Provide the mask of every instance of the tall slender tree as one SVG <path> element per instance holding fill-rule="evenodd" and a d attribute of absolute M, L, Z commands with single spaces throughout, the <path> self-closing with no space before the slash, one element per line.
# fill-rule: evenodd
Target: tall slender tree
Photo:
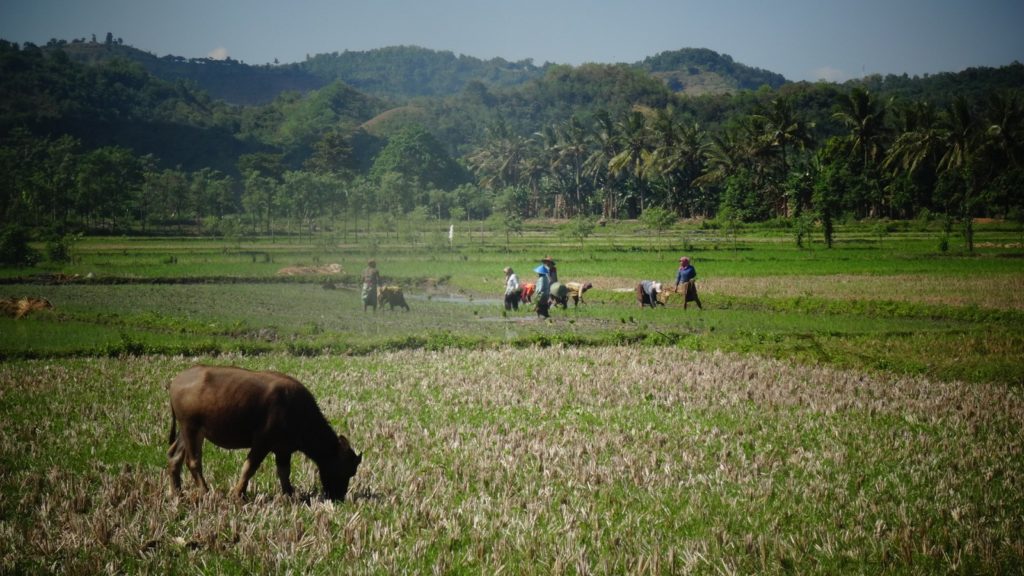
<path fill-rule="evenodd" d="M 625 174 L 629 176 L 633 185 L 633 194 L 630 198 L 635 200 L 630 207 L 630 216 L 638 216 L 645 209 L 645 202 L 644 193 L 646 185 L 645 178 L 645 170 L 649 163 L 647 158 L 651 155 L 650 134 L 646 116 L 640 110 L 632 110 L 618 123 L 618 154 L 609 161 L 609 169 L 612 174 L 619 175 Z"/>
<path fill-rule="evenodd" d="M 842 123 L 847 129 L 846 139 L 848 146 L 852 171 L 860 176 L 862 182 L 867 189 L 862 192 L 867 196 L 864 200 L 871 206 L 869 213 L 875 215 L 881 213 L 885 207 L 882 193 L 883 185 L 881 181 L 881 163 L 884 159 L 889 133 L 886 122 L 887 107 L 881 103 L 868 91 L 856 86 L 840 100 L 840 108 L 832 117 Z"/>

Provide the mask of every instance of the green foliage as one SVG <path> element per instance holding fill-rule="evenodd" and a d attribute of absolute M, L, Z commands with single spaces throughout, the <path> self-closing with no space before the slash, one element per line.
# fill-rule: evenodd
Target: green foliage
<path fill-rule="evenodd" d="M 67 234 L 55 234 L 46 242 L 46 257 L 49 262 L 61 264 L 66 263 L 71 263 L 73 260 L 73 251 L 76 244 L 81 241 L 83 237 L 81 233 L 71 233 Z"/>
<path fill-rule="evenodd" d="M 773 207 L 767 196 L 761 193 L 760 185 L 755 174 L 749 170 L 741 169 L 727 178 L 722 198 L 722 203 L 719 209 L 730 213 L 740 220 L 746 222 L 758 222 L 767 220 L 773 215 Z"/>
<path fill-rule="evenodd" d="M 578 242 L 581 250 L 583 249 L 584 241 L 594 233 L 596 226 L 596 218 L 592 217 L 588 217 L 580 215 L 570 220 L 560 228 L 561 234 Z"/>
<path fill-rule="evenodd" d="M 655 232 L 660 236 L 666 231 L 670 230 L 676 223 L 678 219 L 674 213 L 664 208 L 656 207 L 647 209 L 640 216 L 640 223 L 646 228 Z"/>
<path fill-rule="evenodd" d="M 0 228 L 0 265 L 17 267 L 24 266 L 34 266 L 40 259 L 39 253 L 30 244 L 30 234 L 28 229 L 18 224 L 9 223 Z"/>
<path fill-rule="evenodd" d="M 725 83 L 724 89 L 756 90 L 766 85 L 776 90 L 785 84 L 786 80 L 782 75 L 734 62 L 730 56 L 720 54 L 708 49 L 687 48 L 679 50 L 664 52 L 644 59 L 637 67 L 663 78 L 674 91 L 686 92 L 691 87 L 696 88 L 706 83 L 706 77 L 709 73 Z"/>
<path fill-rule="evenodd" d="M 507 250 L 510 244 L 512 236 L 522 236 L 524 225 L 520 206 L 522 199 L 521 191 L 511 188 L 507 188 L 495 198 L 493 211 L 488 219 L 491 225 L 491 229 L 505 235 L 505 245 Z"/>
<path fill-rule="evenodd" d="M 349 51 L 314 55 L 299 65 L 301 69 L 328 81 L 339 80 L 365 93 L 402 99 L 425 96 L 446 96 L 458 93 L 480 81 L 484 81 L 493 86 L 515 86 L 542 75 L 545 68 L 534 66 L 531 60 L 511 62 L 498 58 L 485 61 L 466 55 L 456 56 L 450 51 L 437 51 L 411 46 L 397 46 L 364 51 Z"/>
<path fill-rule="evenodd" d="M 452 189 L 467 181 L 467 174 L 448 154 L 434 137 L 422 127 L 412 126 L 389 138 L 387 144 L 378 156 L 370 172 L 372 178 L 380 180 L 388 173 L 399 174 L 408 182 L 415 181 L 425 186 L 447 189 Z M 405 204 L 404 209 L 409 210 L 412 206 Z"/>
<path fill-rule="evenodd" d="M 973 247 L 973 222 L 976 217 L 1003 217 L 1021 209 L 1020 120 L 1024 115 L 1020 65 L 919 79 L 871 78 L 845 84 L 786 84 L 771 73 L 750 69 L 708 50 L 669 51 L 635 64 L 532 67 L 531 63 L 486 62 L 418 48 L 401 48 L 309 58 L 307 64 L 252 70 L 263 78 L 314 68 L 331 83 L 281 93 L 264 105 L 232 108 L 170 75 L 171 68 L 231 76 L 251 68 L 237 62 L 154 58 L 116 42 L 54 41 L 44 49 L 0 42 L 0 105 L 13 112 L 0 119 L 0 168 L 9 176 L 0 186 L 0 213 L 32 227 L 74 226 L 86 230 L 199 231 L 200 221 L 236 214 L 264 233 L 305 234 L 319 218 L 340 219 L 358 233 L 375 212 L 407 213 L 422 206 L 441 219 L 456 209 L 479 221 L 492 214 L 491 195 L 508 186 L 522 191 L 520 217 L 602 214 L 604 218 L 639 217 L 648 209 L 670 209 L 681 215 L 714 218 L 720 210 L 745 223 L 814 213 L 830 244 L 835 223 L 845 218 L 912 218 L 925 209 L 958 223 L 969 248 Z M 385 92 L 424 85 L 424 73 L 433 84 L 415 102 L 367 96 L 345 77 L 364 77 Z M 735 87 L 729 93 L 687 96 L 672 93 L 692 78 L 710 76 Z M 294 181 L 281 190 L 248 179 L 253 171 L 279 185 L 290 172 Z M 329 190 L 315 190 L 305 172 L 334 177 Z"/>

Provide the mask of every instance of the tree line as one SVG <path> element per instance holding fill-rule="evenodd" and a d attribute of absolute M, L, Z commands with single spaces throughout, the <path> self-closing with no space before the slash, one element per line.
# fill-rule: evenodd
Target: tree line
<path fill-rule="evenodd" d="M 804 117 L 792 98 L 778 95 L 713 131 L 686 120 L 671 107 L 654 110 L 632 110 L 616 117 L 600 112 L 587 122 L 573 116 L 530 137 L 497 131 L 467 159 L 482 185 L 494 190 L 517 190 L 523 202 L 515 208 L 527 216 L 547 214 L 562 217 L 597 214 L 607 218 L 636 217 L 649 207 L 667 208 L 681 217 L 724 218 L 750 222 L 781 218 L 812 218 L 822 223 L 829 241 L 831 223 L 842 216 L 907 219 L 934 213 L 950 224 L 961 222 L 970 243 L 973 217 L 1019 217 L 1024 205 L 1022 159 L 1024 152 L 1024 102 L 1019 91 L 993 92 L 979 102 L 960 96 L 942 108 L 921 100 L 894 105 L 861 88 L 855 87 L 840 96 L 830 118 L 842 129 L 824 139 L 817 138 L 815 124 Z"/>
<path fill-rule="evenodd" d="M 418 112 L 385 130 L 369 128 L 366 121 L 387 107 L 338 82 L 307 95 L 288 92 L 267 106 L 229 107 L 184 84 L 161 82 L 123 61 L 88 69 L 60 57 L 3 43 L 0 50 L 0 100 L 5 106 L 0 147 L 0 212 L 6 220 L 45 230 L 195 231 L 225 234 L 307 233 L 324 228 L 355 234 L 374 226 L 392 230 L 399 219 L 488 220 L 506 231 L 515 231 L 524 218 L 634 219 L 655 208 L 678 218 L 694 217 L 739 222 L 783 219 L 820 229 L 830 244 L 834 223 L 842 218 L 941 218 L 948 232 L 959 224 L 971 245 L 973 217 L 1020 218 L 1024 129 L 1020 63 L 994 71 L 941 75 L 916 83 L 904 78 L 868 78 L 854 84 L 800 84 L 702 97 L 674 96 L 662 83 L 634 67 L 621 65 L 549 66 L 543 77 L 514 88 L 496 89 L 477 81 L 455 96 L 413 101 L 403 107 Z M 150 148 L 117 136 L 150 132 L 188 136 L 149 138 Z M 185 166 L 167 161 L 215 143 L 216 153 L 193 155 Z M 921 84 L 960 89 L 929 92 Z M 118 127 L 104 139 L 95 135 Z"/>

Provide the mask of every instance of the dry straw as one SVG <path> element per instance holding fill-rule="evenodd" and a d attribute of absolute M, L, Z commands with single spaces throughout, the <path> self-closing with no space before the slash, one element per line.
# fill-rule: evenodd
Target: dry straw
<path fill-rule="evenodd" d="M 0 366 L 0 483 L 0 573 L 428 573 L 623 574 L 835 572 L 1005 572 L 1024 565 L 1024 401 L 1018 388 L 878 376 L 723 354 L 635 348 L 384 352 L 361 358 L 301 358 L 217 359 L 293 373 L 313 390 L 326 414 L 366 455 L 346 504 L 283 498 L 269 464 L 256 477 L 249 502 L 225 496 L 244 455 L 210 448 L 206 464 L 215 492 L 168 498 L 163 456 L 167 432 L 166 381 L 194 358 L 14 362 Z M 297 456 L 292 481 L 307 493 L 317 485 L 314 465 Z"/>

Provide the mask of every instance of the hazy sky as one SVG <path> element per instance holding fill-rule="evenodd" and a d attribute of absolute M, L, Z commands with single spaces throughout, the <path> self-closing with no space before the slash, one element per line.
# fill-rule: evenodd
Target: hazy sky
<path fill-rule="evenodd" d="M 31 0 L 0 0 L 0 39 L 45 44 L 49 39 L 104 38 L 108 31 L 128 44 L 161 56 L 168 54 L 188 57 L 227 56 L 252 64 L 301 62 L 308 55 L 400 45 L 414 45 L 487 59 L 494 57 L 569 64 L 635 62 L 664 51 L 688 47 L 707 48 L 731 56 L 737 62 L 783 74 L 789 80 L 842 80 L 874 73 L 915 75 L 958 70 L 973 66 L 1001 66 L 1024 60 L 1024 0 L 543 0 Z"/>

